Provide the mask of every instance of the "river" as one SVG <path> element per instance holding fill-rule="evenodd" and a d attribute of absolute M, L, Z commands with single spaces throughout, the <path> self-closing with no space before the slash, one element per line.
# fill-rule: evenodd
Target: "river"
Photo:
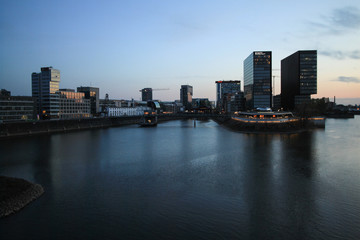
<path fill-rule="evenodd" d="M 235 132 L 225 128 L 212 121 L 197 121 L 195 128 L 193 120 L 167 121 L 153 128 L 141 128 L 135 125 L 112 128 L 15 138 L 0 141 L 0 175 L 23 178 L 42 185 L 46 191 L 43 195 L 16 214 L 0 219 L 0 240 L 13 239 L 360 239 L 360 115 L 354 119 L 326 119 L 326 128 L 291 134 L 250 134 Z"/>

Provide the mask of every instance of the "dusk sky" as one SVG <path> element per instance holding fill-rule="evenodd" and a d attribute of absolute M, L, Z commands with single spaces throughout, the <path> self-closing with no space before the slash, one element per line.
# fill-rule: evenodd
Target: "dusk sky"
<path fill-rule="evenodd" d="M 215 80 L 241 80 L 243 88 L 243 61 L 251 52 L 261 50 L 272 52 L 276 94 L 280 94 L 280 60 L 299 50 L 318 50 L 318 94 L 311 97 L 360 98 L 360 0 L 287 1 L 283 0 L 264 1 L 198 0 L 174 0 L 90 1 L 60 1 L 0 0 L 0 87 L 11 91 L 13 95 L 31 95 L 31 72 L 40 72 L 41 67 L 52 66 L 61 72 L 60 88 L 74 88 L 81 86 L 92 86 L 100 88 L 100 98 L 104 98 L 107 92 L 112 99 L 132 99 L 139 100 L 141 96 L 139 90 L 146 87 L 157 88 L 167 88 L 171 90 L 154 92 L 153 97 L 164 101 L 179 99 L 179 88 L 185 84 L 193 85 L 195 97 L 203 97 L 215 100 Z"/>

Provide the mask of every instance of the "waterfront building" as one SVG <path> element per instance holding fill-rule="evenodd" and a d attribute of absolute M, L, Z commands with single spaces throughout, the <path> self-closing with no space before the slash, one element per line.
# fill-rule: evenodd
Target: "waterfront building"
<path fill-rule="evenodd" d="M 230 80 L 226 81 L 215 81 L 216 85 L 217 97 L 216 95 L 217 100 L 216 105 L 217 103 L 217 110 L 220 111 L 231 112 L 240 111 L 244 109 L 244 101 L 245 103 L 243 91 L 242 93 L 241 88 L 241 81 L 237 80 Z"/>
<path fill-rule="evenodd" d="M 272 108 L 272 51 L 255 51 L 248 56 L 244 61 L 244 93 L 246 100 L 246 106 L 248 109 L 263 108 Z"/>
<path fill-rule="evenodd" d="M 32 72 L 32 97 L 34 97 L 36 102 L 36 113 L 39 117 L 43 119 L 50 118 L 59 118 L 59 96 L 56 92 L 59 90 L 60 76 L 60 71 L 51 67 L 42 67 L 40 73 Z"/>
<path fill-rule="evenodd" d="M 189 85 L 181 85 L 180 94 L 180 100 L 183 105 L 186 111 L 187 110 L 191 110 L 192 106 L 191 107 L 192 101 L 193 91 L 193 87 Z"/>
<path fill-rule="evenodd" d="M 81 86 L 77 88 L 77 92 L 81 92 L 85 93 L 85 99 L 89 99 L 90 101 L 91 109 L 91 113 L 94 117 L 95 116 L 100 112 L 99 103 L 100 105 L 99 96 L 99 88 L 95 87 L 85 87 Z"/>
<path fill-rule="evenodd" d="M 136 107 L 107 107 L 105 112 L 106 112 L 107 115 L 105 116 L 111 117 L 130 116 L 139 116 L 144 115 L 144 112 L 147 111 L 151 111 L 152 109 L 151 107 L 145 106 L 140 106 Z"/>
<path fill-rule="evenodd" d="M 144 89 L 140 90 L 142 94 L 142 101 L 152 101 L 153 99 L 152 92 L 152 88 L 142 88 Z"/>
<path fill-rule="evenodd" d="M 281 63 L 281 103 L 282 107 L 286 110 L 294 110 L 298 106 L 304 103 L 309 102 L 311 98 L 311 94 L 317 94 L 317 50 L 306 50 L 304 51 L 298 51 L 282 60 Z"/>
<path fill-rule="evenodd" d="M 35 101 L 33 97 L 27 96 L 11 96 L 11 92 L 4 89 L 2 89 L 0 95 L 0 122 L 21 121 L 34 119 L 35 111 Z"/>
<path fill-rule="evenodd" d="M 193 110 L 199 112 L 206 112 L 208 113 L 212 111 L 212 108 L 211 103 L 208 98 L 193 98 L 192 101 Z"/>
<path fill-rule="evenodd" d="M 91 108 L 90 105 L 90 101 L 89 99 L 85 99 L 85 93 L 81 92 L 75 92 L 75 90 L 71 89 L 60 89 L 57 93 L 59 94 L 60 98 L 59 117 L 60 119 L 64 119 L 83 118 L 90 117 Z"/>

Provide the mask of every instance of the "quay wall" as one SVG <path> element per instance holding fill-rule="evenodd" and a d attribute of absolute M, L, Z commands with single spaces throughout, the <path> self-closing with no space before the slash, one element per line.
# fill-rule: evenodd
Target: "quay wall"
<path fill-rule="evenodd" d="M 81 130 L 99 128 L 104 128 L 138 123 L 142 117 L 136 116 L 127 117 L 96 118 L 71 119 L 67 120 L 48 120 L 29 122 L 16 122 L 4 123 L 0 124 L 0 138 L 18 136 L 33 135 L 38 134 L 51 133 Z"/>
<path fill-rule="evenodd" d="M 0 123 L 0 138 L 6 138 L 8 137 L 23 136 L 41 134 L 63 132 L 92 129 L 99 128 L 105 128 L 126 125 L 136 124 L 140 123 L 142 116 L 124 116 L 120 117 L 114 117 L 92 118 L 73 119 L 55 120 L 47 120 L 28 122 L 18 122 Z M 192 118 L 192 115 L 182 114 L 166 114 L 158 116 L 158 121 L 161 122 L 165 121 L 183 119 Z"/>

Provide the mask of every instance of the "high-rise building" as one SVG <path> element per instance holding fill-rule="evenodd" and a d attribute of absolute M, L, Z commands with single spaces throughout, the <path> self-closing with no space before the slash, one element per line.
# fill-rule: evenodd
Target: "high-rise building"
<path fill-rule="evenodd" d="M 272 76 L 272 55 L 271 51 L 255 51 L 248 56 L 244 61 L 244 93 L 246 100 L 246 105 L 248 109 L 261 108 L 272 108 L 272 86 L 271 82 Z"/>
<path fill-rule="evenodd" d="M 99 88 L 95 87 L 86 87 L 80 86 L 82 87 L 77 87 L 77 92 L 81 92 L 85 93 L 85 99 L 90 99 L 91 113 L 94 117 L 96 115 L 100 112 L 99 105 L 100 102 L 99 97 Z"/>
<path fill-rule="evenodd" d="M 286 110 L 294 110 L 297 106 L 307 102 L 311 99 L 311 94 L 317 94 L 317 50 L 306 50 L 304 51 L 298 51 L 282 60 L 281 63 L 281 103 L 282 107 Z"/>
<path fill-rule="evenodd" d="M 180 100 L 183 105 L 184 106 L 186 110 L 190 110 L 192 107 L 192 101 L 193 91 L 193 87 L 189 85 L 181 85 L 180 94 Z"/>
<path fill-rule="evenodd" d="M 59 90 L 60 76 L 60 71 L 52 68 L 53 67 L 42 67 L 40 73 L 32 72 L 32 97 L 34 97 L 36 102 L 36 114 L 43 119 L 46 118 L 59 118 L 59 94 L 56 92 Z"/>
<path fill-rule="evenodd" d="M 152 92 L 152 88 L 144 88 L 141 90 L 142 96 L 142 101 L 152 101 L 153 99 Z"/>
<path fill-rule="evenodd" d="M 237 111 L 243 110 L 243 93 L 241 90 L 241 81 L 237 80 L 230 80 L 226 81 L 216 81 L 217 88 L 216 86 L 217 92 L 217 110 L 220 111 L 232 112 Z"/>

